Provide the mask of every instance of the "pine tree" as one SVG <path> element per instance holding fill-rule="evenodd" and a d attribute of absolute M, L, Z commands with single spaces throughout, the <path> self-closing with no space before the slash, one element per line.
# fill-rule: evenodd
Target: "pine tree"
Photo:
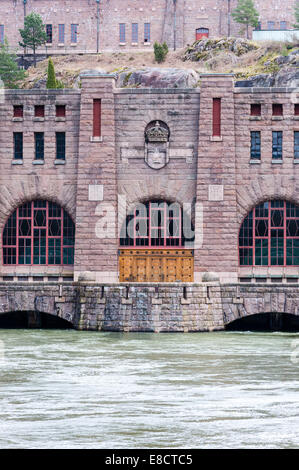
<path fill-rule="evenodd" d="M 50 57 L 48 62 L 47 77 L 47 82 L 46 87 L 49 89 L 55 89 L 57 88 L 57 84 L 54 67 L 53 61 Z"/>
<path fill-rule="evenodd" d="M 47 37 L 45 30 L 45 26 L 40 15 L 35 13 L 31 13 L 25 17 L 24 24 L 24 29 L 20 29 L 19 31 L 22 38 L 22 42 L 19 42 L 19 45 L 24 48 L 32 49 L 34 58 L 34 67 L 36 67 L 36 49 L 40 46 L 46 43 Z"/>
<path fill-rule="evenodd" d="M 238 4 L 235 10 L 232 11 L 232 16 L 234 20 L 238 23 L 247 25 L 246 26 L 247 38 L 249 38 L 249 26 L 256 27 L 258 26 L 259 12 L 255 9 L 254 0 L 238 0 Z"/>
<path fill-rule="evenodd" d="M 18 82 L 24 79 L 25 75 L 24 70 L 19 68 L 17 64 L 17 56 L 13 53 L 9 53 L 9 46 L 7 40 L 5 40 L 4 44 L 0 45 L 0 78 L 4 84 L 8 88 L 18 88 Z"/>
<path fill-rule="evenodd" d="M 295 24 L 292 26 L 296 29 L 299 29 L 299 1 L 297 0 L 296 4 L 295 5 L 294 12 L 295 16 L 296 24 Z"/>

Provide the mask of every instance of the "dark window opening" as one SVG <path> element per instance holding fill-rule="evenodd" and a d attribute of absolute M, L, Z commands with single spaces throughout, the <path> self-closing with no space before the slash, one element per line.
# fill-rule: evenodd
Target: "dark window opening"
<path fill-rule="evenodd" d="M 299 159 L 299 131 L 295 131 L 294 134 L 294 159 Z"/>
<path fill-rule="evenodd" d="M 21 132 L 15 132 L 13 133 L 14 141 L 14 159 L 23 159 L 23 133 Z"/>
<path fill-rule="evenodd" d="M 283 105 L 281 104 L 273 104 L 272 107 L 272 112 L 273 116 L 283 116 Z"/>
<path fill-rule="evenodd" d="M 252 131 L 251 134 L 251 148 L 250 159 L 255 160 L 260 160 L 261 156 L 261 132 L 259 131 Z"/>
<path fill-rule="evenodd" d="M 42 132 L 37 132 L 33 135 L 35 135 L 35 159 L 38 160 L 43 160 L 44 158 L 44 133 Z"/>
<path fill-rule="evenodd" d="M 299 116 L 299 103 L 296 103 L 294 106 L 294 114 L 295 116 Z"/>
<path fill-rule="evenodd" d="M 19 118 L 23 118 L 23 105 L 14 105 L 13 108 L 13 117 Z"/>
<path fill-rule="evenodd" d="M 282 160 L 283 156 L 283 135 L 282 131 L 276 131 L 272 132 L 272 159 L 277 160 Z"/>
<path fill-rule="evenodd" d="M 56 117 L 65 117 L 66 115 L 66 106 L 64 105 L 56 105 Z"/>
<path fill-rule="evenodd" d="M 251 104 L 251 116 L 261 116 L 261 104 Z"/>
<path fill-rule="evenodd" d="M 45 109 L 44 105 L 36 105 L 35 108 L 35 117 L 44 117 L 45 115 Z"/>
<path fill-rule="evenodd" d="M 65 141 L 65 132 L 56 132 L 56 159 L 60 159 L 65 160 L 65 150 L 66 146 Z"/>
<path fill-rule="evenodd" d="M 52 43 L 52 26 L 51 24 L 47 24 L 46 27 L 46 33 L 47 39 L 47 43 Z"/>

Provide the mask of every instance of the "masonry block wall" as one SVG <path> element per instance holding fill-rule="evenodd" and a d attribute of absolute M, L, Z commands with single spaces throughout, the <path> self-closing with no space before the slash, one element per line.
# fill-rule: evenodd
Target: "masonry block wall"
<path fill-rule="evenodd" d="M 117 224 L 117 192 L 115 146 L 115 120 L 114 97 L 113 91 L 114 87 L 114 75 L 85 74 L 81 75 L 82 83 L 80 118 L 80 131 L 79 158 L 77 178 L 77 198 L 76 207 L 77 211 L 75 261 L 75 279 L 85 279 L 100 282 L 116 282 L 118 278 L 118 247 Z M 100 113 L 100 125 L 97 132 L 94 128 L 96 119 L 94 113 Z M 95 108 L 95 100 L 100 100 L 100 110 Z"/>
<path fill-rule="evenodd" d="M 75 280 L 103 283 L 119 281 L 118 270 L 119 230 L 123 225 L 127 211 L 140 202 L 151 200 L 177 201 L 187 205 L 196 230 L 194 251 L 195 271 L 194 282 L 207 280 L 206 273 L 216 273 L 221 282 L 233 282 L 240 278 L 282 276 L 298 276 L 298 266 L 252 267 L 239 266 L 238 251 L 238 234 L 243 219 L 258 203 L 278 198 L 299 204 L 298 165 L 299 158 L 295 158 L 295 131 L 299 132 L 298 110 L 299 98 L 296 90 L 284 88 L 236 88 L 230 75 L 202 75 L 201 89 L 114 89 L 115 77 L 91 71 L 81 75 L 82 88 L 78 90 L 5 90 L 0 107 L 0 277 L 29 277 L 72 276 Z M 7 219 L 17 207 L 36 198 L 55 202 L 64 208 L 76 224 L 75 266 L 15 265 L 3 265 L 2 252 L 2 233 Z M 163 168 L 154 169 L 146 163 L 145 129 L 148 124 L 157 120 L 163 122 L 169 127 L 169 161 Z M 283 131 L 283 158 L 277 161 L 272 158 L 272 131 Z M 66 151 L 65 160 L 56 161 L 55 132 L 66 132 Z M 261 159 L 251 161 L 251 131 L 261 131 Z M 45 155 L 43 160 L 35 161 L 34 132 L 44 133 Z M 23 159 L 14 158 L 13 132 L 23 133 Z M 95 128 L 95 104 L 100 102 L 100 127 Z M 56 117 L 56 105 L 67 107 L 65 117 Z M 14 117 L 13 106 L 23 106 L 23 117 Z M 44 106 L 44 117 L 35 117 L 34 106 Z M 251 115 L 251 104 L 261 106 L 261 115 Z M 273 115 L 273 105 L 281 105 L 282 115 Z M 218 108 L 220 120 L 214 118 Z"/>
<path fill-rule="evenodd" d="M 199 99 L 200 95 L 198 90 L 190 90 L 183 94 L 181 90 L 169 89 L 171 90 L 159 89 L 146 90 L 138 89 L 115 90 L 116 128 L 116 150 L 118 173 L 118 193 L 126 198 L 127 207 L 132 208 L 138 201 L 147 201 L 155 199 L 162 199 L 184 203 L 192 204 L 196 195 L 197 153 L 199 108 Z M 166 123 L 170 130 L 169 153 L 169 163 L 158 171 L 148 166 L 145 160 L 145 129 L 148 124 L 158 120 Z"/>
<path fill-rule="evenodd" d="M 174 44 L 174 18 L 176 18 L 176 46 L 181 47 L 194 42 L 196 37 L 196 28 L 208 28 L 211 37 L 227 36 L 229 29 L 228 1 L 220 0 L 177 0 L 175 10 L 173 0 L 126 0 L 100 0 L 98 11 L 96 0 L 31 0 L 27 0 L 26 4 L 21 0 L 1 0 L 0 7 L 0 25 L 4 26 L 4 34 L 12 47 L 19 47 L 19 29 L 23 27 L 24 15 L 34 11 L 41 15 L 45 24 L 52 24 L 53 43 L 47 44 L 47 48 L 41 48 L 39 52 L 56 53 L 96 52 L 98 42 L 100 51 L 109 50 L 145 50 L 152 47 L 155 41 L 166 41 L 171 48 Z M 273 23 L 273 29 L 279 29 L 283 27 L 292 28 L 295 21 L 294 16 L 294 10 L 295 0 L 256 0 L 255 4 L 260 14 L 261 27 L 267 30 L 269 21 Z M 231 17 L 230 34 L 236 36 L 243 35 L 241 25 L 236 24 Z M 144 23 L 150 23 L 150 40 L 145 42 Z M 78 25 L 78 34 L 75 42 L 72 38 L 71 25 Z M 64 40 L 59 39 L 58 29 L 60 24 L 64 25 Z M 137 37 L 132 35 L 132 24 L 137 24 L 138 32 Z M 125 34 L 120 38 L 120 24 L 125 25 Z M 237 6 L 237 0 L 230 0 L 231 11 Z M 97 42 L 97 32 L 99 28 L 99 37 Z"/>
<path fill-rule="evenodd" d="M 76 199 L 80 106 L 80 92 L 73 90 L 5 90 L 5 95 L 1 95 L 0 112 L 0 228 L 1 235 L 7 219 L 16 208 L 26 202 L 35 199 L 46 199 L 57 203 L 65 209 L 75 222 L 76 216 Z M 2 235 L 0 241 L 1 246 L 0 255 L 1 272 L 5 271 L 5 275 L 60 275 L 64 274 L 69 276 L 73 274 L 73 267 L 45 266 L 21 266 L 17 269 L 13 266 L 3 266 L 2 253 Z M 66 151 L 65 160 L 56 161 L 56 132 L 66 132 Z M 35 152 L 34 135 L 35 131 L 44 133 L 44 141 L 45 155 L 44 160 L 35 161 Z M 14 144 L 13 135 L 14 131 L 23 133 L 23 159 L 14 159 Z M 56 118 L 56 105 L 65 105 L 65 117 Z M 23 106 L 23 117 L 13 117 L 14 106 Z M 44 117 L 35 117 L 35 106 L 44 106 Z"/>

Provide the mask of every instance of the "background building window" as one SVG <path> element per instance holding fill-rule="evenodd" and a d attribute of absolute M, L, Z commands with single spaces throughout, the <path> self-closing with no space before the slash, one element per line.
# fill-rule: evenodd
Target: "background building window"
<path fill-rule="evenodd" d="M 23 133 L 21 132 L 15 132 L 13 133 L 14 143 L 14 159 L 23 159 Z"/>
<path fill-rule="evenodd" d="M 239 257 L 241 266 L 299 266 L 299 207 L 289 202 L 281 200 L 271 200 L 258 205 L 249 213 L 242 223 L 239 234 Z"/>
<path fill-rule="evenodd" d="M 274 30 L 275 28 L 275 22 L 273 21 L 268 21 L 267 26 L 268 24 L 268 30 Z"/>
<path fill-rule="evenodd" d="M 4 25 L 0 25 L 0 44 L 4 44 Z"/>
<path fill-rule="evenodd" d="M 65 41 L 65 26 L 64 24 L 60 24 L 58 25 L 59 35 L 59 43 L 63 44 Z"/>
<path fill-rule="evenodd" d="M 71 43 L 75 44 L 76 43 L 78 42 L 78 24 L 71 24 Z"/>
<path fill-rule="evenodd" d="M 144 26 L 144 41 L 145 43 L 150 42 L 150 23 L 145 23 Z"/>
<path fill-rule="evenodd" d="M 43 160 L 44 158 L 44 133 L 42 132 L 35 132 L 35 159 L 38 160 Z"/>
<path fill-rule="evenodd" d="M 138 25 L 137 23 L 133 23 L 132 26 L 132 43 L 138 43 Z"/>
<path fill-rule="evenodd" d="M 280 21 L 280 29 L 282 30 L 286 30 L 287 28 L 287 22 L 285 21 Z"/>
<path fill-rule="evenodd" d="M 3 261 L 4 265 L 73 265 L 74 259 L 75 225 L 64 209 L 52 202 L 37 200 L 26 203 L 15 210 L 6 223 L 3 233 Z"/>
<path fill-rule="evenodd" d="M 65 159 L 65 132 L 56 132 L 56 159 L 66 160 Z"/>
<path fill-rule="evenodd" d="M 260 160 L 261 156 L 261 132 L 259 131 L 252 131 L 251 134 L 251 150 L 250 159 L 255 160 Z"/>
<path fill-rule="evenodd" d="M 295 131 L 294 134 L 294 157 L 295 159 L 299 159 L 299 131 Z"/>
<path fill-rule="evenodd" d="M 125 43 L 126 39 L 125 34 L 125 24 L 121 23 L 120 25 L 119 23 L 119 42 L 121 43 Z"/>
<path fill-rule="evenodd" d="M 46 27 L 47 43 L 52 43 L 52 26 L 51 24 L 47 24 Z"/>
<path fill-rule="evenodd" d="M 282 154 L 283 140 L 283 135 L 282 131 L 275 131 L 273 132 L 272 133 L 272 159 L 282 160 L 283 156 Z"/>

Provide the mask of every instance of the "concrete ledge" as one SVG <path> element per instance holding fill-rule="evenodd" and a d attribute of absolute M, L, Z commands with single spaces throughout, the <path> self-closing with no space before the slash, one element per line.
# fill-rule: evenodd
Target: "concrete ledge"
<path fill-rule="evenodd" d="M 99 299 L 98 300 L 98 304 L 106 304 L 106 298 L 101 298 Z"/>
<path fill-rule="evenodd" d="M 55 303 L 65 303 L 65 297 L 55 297 Z"/>
<path fill-rule="evenodd" d="M 191 304 L 191 300 L 189 299 L 187 299 L 181 298 L 181 304 L 184 305 L 189 305 Z"/>
<path fill-rule="evenodd" d="M 132 298 L 127 299 L 123 298 L 121 300 L 121 304 L 126 305 L 132 305 L 133 301 L 132 302 Z"/>
<path fill-rule="evenodd" d="M 162 299 L 152 298 L 152 305 L 162 305 Z"/>

